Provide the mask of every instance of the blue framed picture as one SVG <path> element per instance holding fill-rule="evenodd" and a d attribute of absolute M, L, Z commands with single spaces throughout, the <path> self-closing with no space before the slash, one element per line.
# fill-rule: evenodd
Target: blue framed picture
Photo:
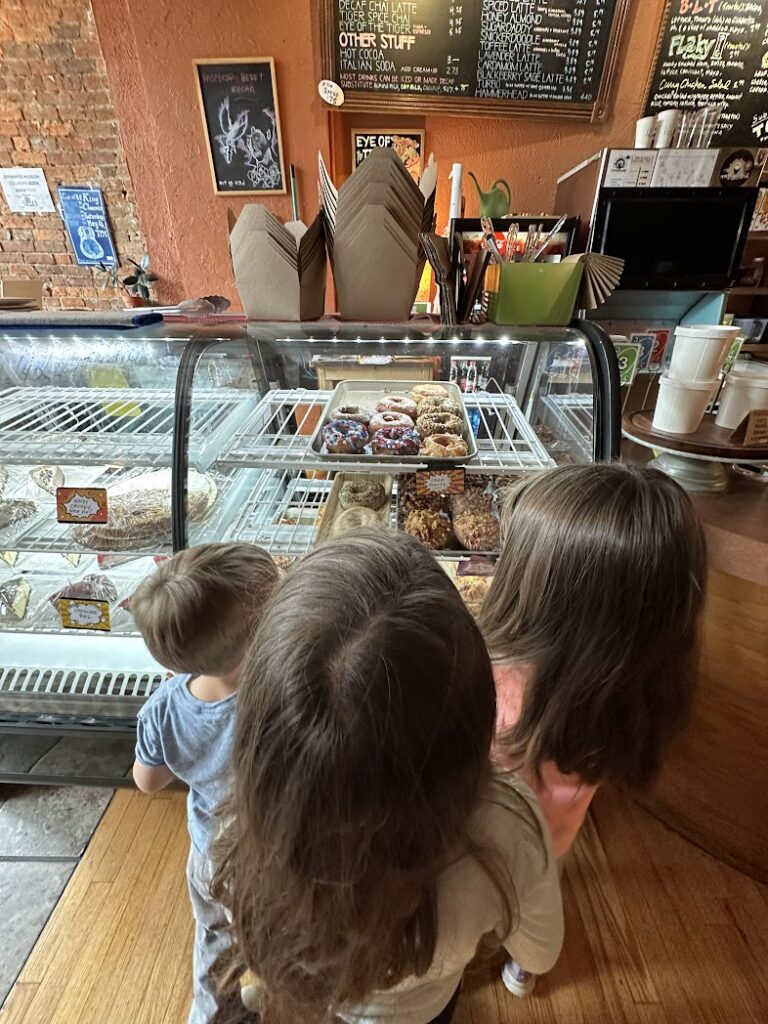
<path fill-rule="evenodd" d="M 118 261 L 114 244 L 108 223 L 102 191 L 99 187 L 63 186 L 59 185 L 57 190 L 62 215 L 78 265 L 85 266 L 118 266 Z"/>

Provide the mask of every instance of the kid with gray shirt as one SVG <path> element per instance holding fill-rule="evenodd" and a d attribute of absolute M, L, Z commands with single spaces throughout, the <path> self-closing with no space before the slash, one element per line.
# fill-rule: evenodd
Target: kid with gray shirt
<path fill-rule="evenodd" d="M 188 819 L 190 850 L 187 871 L 190 897 L 196 928 L 194 954 L 194 994 L 188 1024 L 210 1024 L 219 1008 L 211 968 L 230 942 L 225 911 L 209 894 L 212 871 L 208 850 L 217 828 L 216 812 L 228 789 L 235 724 L 236 694 L 242 660 L 280 573 L 268 553 L 253 544 L 203 544 L 175 555 L 140 585 L 131 600 L 131 612 L 150 652 L 164 666 L 176 673 L 151 696 L 138 715 L 136 757 L 132 772 L 137 786 L 146 793 L 162 789 L 176 777 L 188 785 Z"/>

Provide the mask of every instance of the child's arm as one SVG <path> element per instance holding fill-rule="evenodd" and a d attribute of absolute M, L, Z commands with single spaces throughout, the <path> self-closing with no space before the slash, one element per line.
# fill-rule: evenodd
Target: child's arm
<path fill-rule="evenodd" d="M 149 793 L 156 792 L 168 786 L 175 776 L 166 765 L 153 766 L 144 764 L 138 758 L 134 761 L 133 770 L 133 777 L 137 786 L 142 792 Z"/>

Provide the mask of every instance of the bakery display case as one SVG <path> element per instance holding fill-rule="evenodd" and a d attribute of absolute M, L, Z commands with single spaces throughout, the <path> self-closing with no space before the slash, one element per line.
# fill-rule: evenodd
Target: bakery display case
<path fill-rule="evenodd" d="M 19 736 L 131 737 L 139 707 L 166 675 L 145 648 L 130 615 L 130 596 L 140 581 L 173 551 L 203 541 L 247 541 L 263 545 L 285 566 L 328 537 L 365 524 L 411 531 L 429 545 L 457 579 L 472 556 L 492 556 L 498 547 L 497 506 L 506 484 L 520 474 L 617 455 L 619 442 L 619 383 L 613 347 L 598 326 L 579 322 L 568 328 L 437 327 L 417 320 L 408 325 L 362 326 L 330 320 L 309 324 L 250 324 L 223 334 L 199 329 L 183 335 L 165 325 L 126 332 L 10 331 L 0 337 L 0 714 L 3 747 Z M 449 419 L 458 411 L 464 438 L 443 462 L 419 451 L 374 453 L 369 446 L 352 453 L 329 451 L 322 432 L 334 391 L 348 380 L 367 397 L 452 391 Z M 422 493 L 415 474 L 428 470 L 444 474 L 455 494 Z M 70 773 L 78 781 L 117 781 L 83 767 Z M 0 759 L 0 780 L 18 778 L 6 759 Z M 358 506 L 361 485 L 376 497 Z M 479 596 L 463 589 L 470 603 Z"/>

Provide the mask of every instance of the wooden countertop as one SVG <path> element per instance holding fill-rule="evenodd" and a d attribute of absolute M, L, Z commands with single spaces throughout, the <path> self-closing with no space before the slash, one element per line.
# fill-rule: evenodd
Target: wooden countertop
<path fill-rule="evenodd" d="M 693 500 L 704 525 L 707 537 L 710 567 L 721 572 L 768 587 L 768 484 L 746 478 L 729 470 L 729 490 L 721 495 L 693 495 Z"/>

